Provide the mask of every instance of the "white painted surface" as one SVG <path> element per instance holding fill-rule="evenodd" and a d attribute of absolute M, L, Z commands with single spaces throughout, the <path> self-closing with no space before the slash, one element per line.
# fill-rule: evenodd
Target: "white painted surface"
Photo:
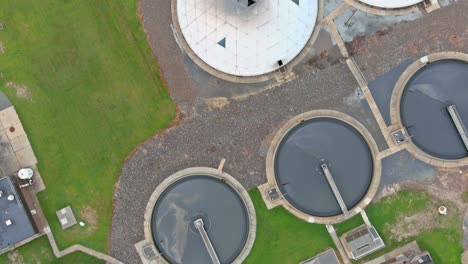
<path fill-rule="evenodd" d="M 177 13 L 180 26 L 185 39 L 190 47 L 200 59 L 215 69 L 229 74 L 241 76 L 255 76 L 271 72 L 279 68 L 278 60 L 282 60 L 285 65 L 299 54 L 310 38 L 316 23 L 318 6 L 317 0 L 299 0 L 299 6 L 292 0 L 259 0 L 251 7 L 242 6 L 237 0 L 177 0 Z M 225 47 L 217 44 L 225 38 Z"/>
<path fill-rule="evenodd" d="M 359 0 L 362 2 L 369 5 L 381 8 L 389 9 L 400 8 L 408 7 L 419 3 L 423 1 L 424 0 Z"/>

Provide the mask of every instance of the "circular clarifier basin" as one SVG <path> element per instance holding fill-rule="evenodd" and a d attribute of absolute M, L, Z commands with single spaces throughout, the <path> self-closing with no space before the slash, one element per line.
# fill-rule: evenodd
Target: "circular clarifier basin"
<path fill-rule="evenodd" d="M 352 117 L 339 112 L 328 110 L 315 110 L 298 115 L 286 123 L 277 133 L 267 154 L 267 176 L 271 185 L 276 186 L 283 199 L 279 202 L 289 211 L 298 217 L 309 222 L 332 224 L 341 222 L 351 217 L 365 208 L 371 201 L 375 194 L 380 182 L 381 166 L 380 160 L 375 158 L 378 149 L 372 137 L 365 127 Z"/>
<path fill-rule="evenodd" d="M 242 188 L 239 183 L 229 183 L 236 180 L 229 176 L 220 177 L 210 173 L 199 172 L 188 175 L 181 175 L 171 179 L 169 184 L 164 184 L 164 189 L 160 190 L 151 215 L 151 235 L 156 247 L 169 263 L 188 263 L 201 264 L 212 263 L 210 255 L 200 230 L 195 224 L 197 220 L 204 222 L 202 227 L 214 249 L 216 255 L 222 263 L 233 263 L 246 256 L 250 250 L 247 241 L 252 239 L 252 218 L 251 205 L 247 205 L 246 200 L 251 204 L 250 198 L 246 197 L 247 193 L 242 189 L 242 195 L 237 188 Z"/>
<path fill-rule="evenodd" d="M 367 5 L 383 9 L 396 9 L 405 8 L 416 5 L 423 1 L 424 0 L 393 0 L 389 1 L 375 0 L 358 0 L 361 2 Z"/>
<path fill-rule="evenodd" d="M 448 111 L 447 107 L 451 105 L 455 105 L 460 118 L 465 125 L 468 125 L 468 85 L 468 63 L 459 60 L 451 59 L 444 59 L 430 63 L 416 71 L 407 82 L 401 95 L 400 108 L 400 113 L 401 123 L 411 137 L 411 141 L 421 150 L 431 156 L 445 160 L 456 160 L 468 157 L 468 152 Z"/>
<path fill-rule="evenodd" d="M 311 38 L 317 19 L 319 7 L 318 0 L 285 1 L 271 0 L 260 0 L 256 1 L 242 0 L 223 0 L 209 1 L 189 0 L 173 0 L 172 12 L 176 33 L 183 47 L 187 53 L 197 64 L 210 73 L 216 73 L 218 77 L 223 78 L 227 75 L 239 77 L 255 77 L 271 73 L 290 62 L 303 51 Z"/>

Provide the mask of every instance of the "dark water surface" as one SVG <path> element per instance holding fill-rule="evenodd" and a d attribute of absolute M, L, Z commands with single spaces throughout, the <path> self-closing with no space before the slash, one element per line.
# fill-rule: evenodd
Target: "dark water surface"
<path fill-rule="evenodd" d="M 298 209 L 308 214 L 318 216 L 332 216 L 341 214 L 341 209 L 320 167 L 321 162 L 326 162 L 348 209 L 350 209 L 358 203 L 366 193 L 371 181 L 373 173 L 373 167 L 371 151 L 363 137 L 350 125 L 332 118 L 315 118 L 298 125 L 288 132 L 282 140 L 278 148 L 275 159 L 275 176 L 281 191 L 289 202 Z"/>
<path fill-rule="evenodd" d="M 420 149 L 433 156 L 444 159 L 456 159 L 467 157 L 468 154 L 447 110 L 446 107 L 454 103 L 465 125 L 468 125 L 468 64 L 464 62 L 455 60 L 443 60 L 432 63 L 421 69 L 413 75 L 407 84 L 401 100 L 401 116 L 403 124 L 406 128 L 412 137 L 412 140 Z"/>
<path fill-rule="evenodd" d="M 158 199 L 153 212 L 152 223 L 153 238 L 158 248 L 171 263 L 186 263 L 203 264 L 212 263 L 209 255 L 198 232 L 193 225 L 193 221 L 200 217 L 204 220 L 205 227 L 221 263 L 229 263 L 235 259 L 241 251 L 247 239 L 249 226 L 247 210 L 240 196 L 233 188 L 213 177 L 200 175 L 182 179 L 169 186 Z"/>

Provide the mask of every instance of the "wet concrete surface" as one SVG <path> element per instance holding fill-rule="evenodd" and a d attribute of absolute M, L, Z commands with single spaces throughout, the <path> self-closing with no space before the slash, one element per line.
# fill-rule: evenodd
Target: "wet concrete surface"
<path fill-rule="evenodd" d="M 325 217 L 338 215 L 342 213 L 340 206 L 320 166 L 324 163 L 328 166 L 338 190 L 346 205 L 347 209 L 351 209 L 361 200 L 368 190 L 373 174 L 372 154 L 364 138 L 352 126 L 332 118 L 315 118 L 299 124 L 288 132 L 280 142 L 275 159 L 275 175 L 279 188 L 286 199 L 295 207 L 306 214 Z"/>
<path fill-rule="evenodd" d="M 192 222 L 200 218 L 203 220 L 205 229 L 221 263 L 231 263 L 239 254 L 243 248 L 247 239 L 249 226 L 246 206 L 236 191 L 221 181 L 212 177 L 200 175 L 182 179 L 172 184 L 165 190 L 156 203 L 152 218 L 152 229 L 154 241 L 165 257 L 172 263 L 184 263 L 203 264 L 210 263 L 211 259 L 200 235 Z"/>
<path fill-rule="evenodd" d="M 331 12 L 338 8 L 340 5 L 344 3 L 344 0 L 324 0 L 323 3 L 323 15 L 324 17 L 328 16 Z"/>
<path fill-rule="evenodd" d="M 382 160 L 382 169 L 381 182 L 378 190 L 376 195 L 379 196 L 385 188 L 393 185 L 402 183 L 407 182 L 418 182 L 431 181 L 437 177 L 437 173 L 436 169 L 432 166 L 425 163 L 417 159 L 413 156 L 406 150 L 403 150 L 383 159 Z"/>
<path fill-rule="evenodd" d="M 375 34 L 375 33 L 387 30 L 397 24 L 404 22 L 415 20 L 421 17 L 422 13 L 418 12 L 397 16 L 382 16 L 366 13 L 351 7 L 342 12 L 339 16 L 335 18 L 335 23 L 341 36 L 345 42 L 351 41 L 357 37 L 371 35 Z"/>
<path fill-rule="evenodd" d="M 468 87 L 464 84 L 468 83 L 468 63 L 454 60 L 442 60 L 429 64 L 415 73 L 408 82 L 403 93 L 401 100 L 401 114 L 402 122 L 407 131 L 412 138 L 412 142 L 417 145 L 420 149 L 433 156 L 445 159 L 460 159 L 468 156 L 468 152 L 447 110 L 448 105 L 455 105 L 460 115 L 461 120 L 464 124 L 468 124 Z"/>
<path fill-rule="evenodd" d="M 370 82 L 369 82 L 368 86 L 374 98 L 387 126 L 391 126 L 390 107 L 391 99 L 392 95 L 395 85 L 398 80 L 400 76 L 407 68 L 411 64 L 417 59 L 415 58 L 410 58 L 394 68 L 388 72 L 380 76 L 376 79 Z"/>

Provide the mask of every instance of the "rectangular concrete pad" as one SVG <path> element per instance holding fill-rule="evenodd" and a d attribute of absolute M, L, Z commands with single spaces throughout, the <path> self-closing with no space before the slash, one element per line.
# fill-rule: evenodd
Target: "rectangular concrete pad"
<path fill-rule="evenodd" d="M 37 164 L 37 160 L 35 156 L 31 146 L 28 146 L 23 148 L 17 152 L 16 153 L 17 160 L 21 167 L 29 167 L 34 165 Z"/>
<path fill-rule="evenodd" d="M 302 262 L 299 264 L 340 264 L 340 263 L 333 249 L 330 249 L 312 258 Z"/>
<path fill-rule="evenodd" d="M 17 151 L 27 146 L 30 146 L 30 143 L 26 134 L 24 134 L 22 135 L 17 137 L 11 140 L 10 139 L 10 143 L 14 151 Z"/>
<path fill-rule="evenodd" d="M 70 206 L 68 206 L 66 207 L 61 209 L 57 211 L 56 210 L 56 214 L 60 223 L 61 223 L 62 229 L 66 229 L 76 224 L 77 222 L 72 210 Z"/>
<path fill-rule="evenodd" d="M 3 127 L 4 128 L 8 128 L 16 124 L 20 123 L 20 120 L 13 106 L 12 106 L 0 111 L 0 121 Z"/>

